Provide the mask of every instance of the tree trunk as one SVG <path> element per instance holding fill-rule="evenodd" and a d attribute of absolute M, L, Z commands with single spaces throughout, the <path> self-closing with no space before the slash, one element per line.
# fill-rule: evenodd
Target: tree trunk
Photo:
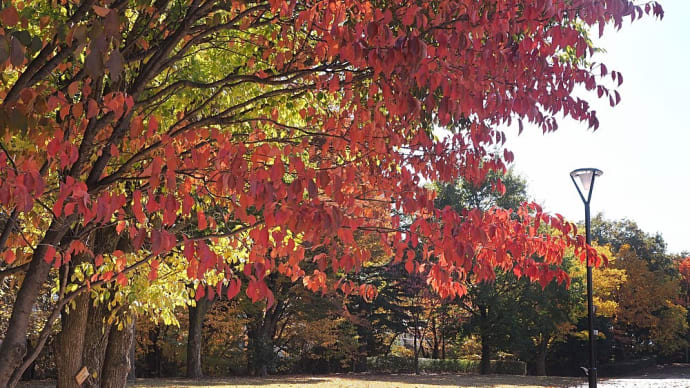
<path fill-rule="evenodd" d="M 446 358 L 446 341 L 445 330 L 442 330 L 441 333 L 441 339 L 442 343 L 441 348 L 441 359 L 445 360 Z"/>
<path fill-rule="evenodd" d="M 126 323 L 127 316 L 123 316 L 124 327 L 120 330 L 114 328 L 110 330 L 102 373 L 101 388 L 124 388 L 126 384 L 131 363 L 130 356 L 130 351 L 134 335 L 133 321 Z"/>
<path fill-rule="evenodd" d="M 417 314 L 415 311 L 414 318 L 415 316 L 414 323 L 415 324 L 414 331 L 414 362 L 415 374 L 419 376 L 419 355 L 418 336 L 419 338 L 418 331 L 418 319 Z"/>
<path fill-rule="evenodd" d="M 435 316 L 432 316 L 431 324 L 432 326 L 432 334 L 433 346 L 431 358 L 433 359 L 437 359 L 439 358 L 440 348 L 440 341 L 439 336 L 437 331 L 436 318 Z"/>
<path fill-rule="evenodd" d="M 254 321 L 249 331 L 249 343 L 248 345 L 249 355 L 248 359 L 249 363 L 249 369 L 252 374 L 259 376 L 265 376 L 274 369 L 275 363 L 274 340 L 274 336 L 279 319 L 283 310 L 284 305 L 282 301 L 278 301 L 273 308 L 255 316 Z"/>
<path fill-rule="evenodd" d="M 488 327 L 488 315 L 485 307 L 481 306 L 479 307 L 480 313 L 480 335 L 482 347 L 481 350 L 480 374 L 490 374 L 490 365 L 491 349 L 489 335 L 490 335 Z"/>
<path fill-rule="evenodd" d="M 186 373 L 188 378 L 198 379 L 203 377 L 201 355 L 202 351 L 202 333 L 203 323 L 207 312 L 213 302 L 204 297 L 197 301 L 195 306 L 189 306 L 189 328 L 187 346 L 187 369 Z"/>
<path fill-rule="evenodd" d="M 546 358 L 548 350 L 548 344 L 549 340 L 542 335 L 536 349 L 536 375 L 541 376 L 546 376 Z"/>
<path fill-rule="evenodd" d="M 251 331 L 250 336 L 249 348 L 250 354 L 250 371 L 257 376 L 267 376 L 273 365 L 275 356 L 273 346 L 273 339 L 270 332 L 272 332 L 267 324 L 268 322 L 264 321 L 263 324 Z"/>
<path fill-rule="evenodd" d="M 541 351 L 541 350 L 537 353 L 536 360 L 536 375 L 539 376 L 546 376 L 546 351 Z"/>
<path fill-rule="evenodd" d="M 75 379 L 76 374 L 83 368 L 83 355 L 85 335 L 89 308 L 89 302 L 90 298 L 88 293 L 83 293 L 75 298 L 73 308 L 67 313 L 64 309 L 61 316 L 62 328 L 60 332 L 57 336 L 56 345 L 56 354 L 59 355 L 55 359 L 58 374 L 57 379 L 57 388 L 81 388 Z"/>
<path fill-rule="evenodd" d="M 490 347 L 487 340 L 486 342 L 486 336 L 482 336 L 482 347 L 481 351 L 480 370 L 480 374 L 490 374 Z"/>
<path fill-rule="evenodd" d="M 129 351 L 130 367 L 129 374 L 128 372 L 127 379 L 129 381 L 135 381 L 136 379 L 136 321 L 136 317 L 132 314 L 132 339 Z"/>
<path fill-rule="evenodd" d="M 106 323 L 106 318 L 110 312 L 104 302 L 96 306 L 89 304 L 89 317 L 86 328 L 84 343 L 83 359 L 84 363 L 92 377 L 85 382 L 82 388 L 97 388 L 101 386 L 102 371 L 110 332 L 112 325 Z"/>
<path fill-rule="evenodd" d="M 35 303 L 42 286 L 46 280 L 50 271 L 51 265 L 44 260 L 48 245 L 57 245 L 69 228 L 54 220 L 50 227 L 34 252 L 28 269 L 14 303 L 12 312 L 7 329 L 0 347 L 0 387 L 8 387 L 15 369 L 21 365 L 27 350 L 26 336 L 29 328 L 29 320 Z"/>

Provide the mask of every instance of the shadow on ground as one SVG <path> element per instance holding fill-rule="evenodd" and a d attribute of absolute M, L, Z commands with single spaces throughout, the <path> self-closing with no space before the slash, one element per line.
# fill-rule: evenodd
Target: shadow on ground
<path fill-rule="evenodd" d="M 178 378 L 168 379 L 138 379 L 127 386 L 131 388 L 199 388 L 203 387 L 218 388 L 243 387 L 290 388 L 306 387 L 311 388 L 331 387 L 364 388 L 380 388 L 397 387 L 401 388 L 480 387 L 502 388 L 513 387 L 523 388 L 530 387 L 586 387 L 585 378 L 561 377 L 551 376 L 547 377 L 499 375 L 452 375 L 448 374 L 426 375 L 384 375 L 362 374 L 336 374 L 319 376 L 272 376 L 264 378 L 239 377 L 235 378 L 192 380 Z M 676 364 L 674 365 L 660 366 L 639 372 L 634 376 L 615 378 L 604 378 L 600 380 L 600 386 L 609 388 L 628 387 L 657 387 L 661 388 L 690 387 L 690 364 Z M 44 382 L 27 382 L 20 384 L 20 388 L 36 388 L 55 387 L 55 382 L 46 381 Z"/>
<path fill-rule="evenodd" d="M 250 378 L 208 379 L 195 381 L 182 379 L 139 379 L 129 387 L 133 388 L 142 388 L 157 387 L 161 388 L 194 387 L 214 387 L 218 388 L 259 386 L 281 388 L 316 387 L 380 388 L 389 387 L 493 387 L 573 387 L 584 382 L 579 378 L 494 375 L 483 376 L 475 375 L 385 375 L 357 374 L 344 374 L 342 375 L 314 376 L 277 376 L 265 378 Z"/>

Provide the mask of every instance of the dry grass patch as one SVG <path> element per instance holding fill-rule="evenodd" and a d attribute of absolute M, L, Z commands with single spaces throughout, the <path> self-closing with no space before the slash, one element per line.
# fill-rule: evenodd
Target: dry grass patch
<path fill-rule="evenodd" d="M 330 387 L 367 388 L 389 388 L 398 387 L 402 388 L 423 387 L 430 388 L 453 387 L 491 387 L 495 388 L 508 387 L 574 387 L 585 382 L 584 379 L 564 377 L 548 377 L 526 376 L 494 375 L 483 376 L 477 375 L 375 375 L 364 374 L 349 374 L 345 375 L 315 376 L 275 376 L 264 378 L 241 378 L 209 379 L 198 381 L 179 379 L 139 379 L 129 386 L 133 388 L 146 388 L 153 387 L 166 388 L 191 387 L 196 388 L 205 387 L 218 388 L 241 387 L 292 388 L 305 387 L 309 388 Z"/>

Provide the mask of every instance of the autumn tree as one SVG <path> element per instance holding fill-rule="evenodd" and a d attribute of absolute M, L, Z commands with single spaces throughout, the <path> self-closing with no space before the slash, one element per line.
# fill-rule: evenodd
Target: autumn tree
<path fill-rule="evenodd" d="M 613 267 L 625 272 L 626 279 L 617 289 L 613 300 L 616 304 L 613 322 L 618 351 L 617 358 L 623 358 L 635 355 L 658 354 L 666 356 L 685 347 L 684 333 L 687 322 L 686 312 L 681 302 L 682 282 L 682 267 L 675 258 L 666 251 L 666 244 L 661 235 L 645 233 L 633 220 L 606 220 L 599 214 L 593 221 L 593 240 L 601 244 L 609 244 L 616 259 Z"/>
<path fill-rule="evenodd" d="M 558 263 L 566 246 L 575 245 L 579 255 L 585 248 L 571 226 L 528 205 L 512 216 L 501 210 L 483 213 L 433 209 L 433 194 L 418 181 L 482 180 L 488 171 L 503 169 L 503 159 L 484 163 L 487 150 L 506 139 L 497 127 L 513 120 L 534 122 L 545 131 L 555 130 L 557 113 L 597 127 L 597 117 L 586 102 L 570 95 L 576 84 L 618 103 L 619 96 L 604 77 L 622 82 L 620 74 L 591 62 L 586 27 L 611 23 L 620 27 L 625 16 L 663 15 L 657 2 L 638 5 L 626 0 L 556 2 L 488 1 L 481 4 L 458 1 L 376 4 L 366 0 L 225 2 L 161 0 L 142 2 L 84 0 L 78 3 L 27 4 L 13 0 L 2 4 L 0 39 L 0 152 L 0 210 L 3 220 L 0 244 L 3 273 L 22 278 L 0 349 L 0 386 L 13 386 L 40 350 L 61 310 L 89 289 L 114 282 L 126 286 L 132 274 L 148 266 L 154 270 L 175 253 L 185 256 L 190 273 L 199 278 L 212 269 L 223 275 L 231 295 L 239 289 L 241 278 L 251 299 L 272 305 L 275 299 L 263 279 L 275 271 L 318 288 L 326 286 L 321 270 L 305 273 L 300 267 L 305 251 L 320 248 L 345 254 L 329 256 L 333 270 L 356 268 L 368 259 L 368 252 L 355 246 L 353 231 L 377 233 L 398 261 L 421 239 L 433 248 L 419 258 L 441 257 L 428 273 L 432 286 L 442 297 L 462 295 L 465 289 L 455 279 L 464 277 L 476 258 L 481 267 L 477 278 L 491 277 L 493 267 L 529 266 L 533 280 L 563 275 L 546 264 Z M 31 312 L 46 284 L 55 284 L 57 299 L 36 348 L 27 354 L 26 338 Z M 120 237 L 131 241 L 131 263 L 120 248 L 99 254 L 94 232 L 111 225 Z M 249 254 L 241 276 L 209 247 L 220 240 L 234 247 L 248 246 Z M 66 289 L 64 279 L 50 273 L 53 266 L 66 273 L 76 257 L 97 269 L 75 289 Z M 207 200 L 226 209 L 235 226 L 221 229 L 206 219 Z M 533 224 L 545 222 L 564 233 L 557 238 L 546 238 Z M 388 209 L 396 208 L 415 220 L 406 231 Z M 432 128 L 441 125 L 456 130 L 442 141 L 433 137 Z M 191 236 L 176 228 L 192 219 L 202 233 Z M 545 265 L 532 266 L 530 256 L 546 251 Z M 340 283 L 349 292 L 353 284 Z M 374 295 L 372 287 L 360 291 Z"/>
<path fill-rule="evenodd" d="M 681 298 L 680 304 L 684 307 L 689 310 L 687 320 L 690 324 L 690 256 L 686 256 L 678 260 L 678 270 L 680 274 L 681 290 L 680 296 Z M 688 341 L 690 333 L 686 332 L 686 335 L 685 362 L 690 362 L 690 341 Z"/>
<path fill-rule="evenodd" d="M 569 335 L 574 334 L 578 321 L 583 315 L 585 302 L 584 298 L 585 292 L 584 278 L 577 275 L 577 268 L 584 268 L 584 264 L 570 255 L 565 255 L 562 265 L 571 277 L 569 284 L 559 284 L 552 282 L 543 287 L 538 284 L 528 282 L 523 279 L 513 280 L 514 286 L 503 296 L 514 301 L 513 315 L 510 319 L 514 324 L 508 328 L 510 340 L 506 348 L 520 355 L 523 360 L 534 363 L 536 375 L 547 375 L 547 362 L 550 353 L 557 343 L 566 340 Z"/>
<path fill-rule="evenodd" d="M 618 306 L 615 317 L 615 324 L 622 343 L 623 355 L 626 356 L 657 352 L 663 355 L 668 355 L 685 348 L 687 344 L 684 336 L 688 327 L 687 318 L 687 310 L 682 305 L 678 304 L 680 291 L 679 279 L 672 278 L 660 269 L 656 271 L 651 270 L 652 266 L 648 261 L 638 256 L 630 246 L 624 245 L 619 249 L 618 255 L 617 266 L 626 271 L 627 280 L 621 287 L 618 293 Z"/>
<path fill-rule="evenodd" d="M 674 263 L 673 257 L 666 252 L 666 244 L 660 233 L 650 234 L 641 229 L 634 221 L 629 219 L 613 220 L 607 220 L 599 213 L 592 221 L 592 240 L 597 242 L 600 246 L 610 246 L 612 253 L 617 254 L 625 244 L 634 251 L 637 256 L 646 260 L 652 271 L 663 271 L 673 276 L 677 274 L 677 269 Z"/>
<path fill-rule="evenodd" d="M 481 267 L 478 262 L 472 266 L 464 282 L 467 288 L 467 294 L 459 300 L 460 305 L 469 313 L 471 318 L 468 322 L 469 329 L 479 336 L 481 343 L 481 354 L 480 373 L 485 374 L 489 373 L 490 359 L 500 345 L 508 343 L 520 308 L 516 302 L 526 290 L 518 280 L 519 268 L 515 268 L 516 273 L 500 269 L 483 278 L 476 273 Z M 460 212 L 465 209 L 476 209 L 485 213 L 495 208 L 511 210 L 519 208 L 521 203 L 527 201 L 526 184 L 524 180 L 510 172 L 506 174 L 492 174 L 479 183 L 464 181 L 441 185 L 437 188 L 439 195 L 435 205 L 440 208 L 451 207 Z M 491 187 L 501 181 L 505 189 L 501 194 Z"/>

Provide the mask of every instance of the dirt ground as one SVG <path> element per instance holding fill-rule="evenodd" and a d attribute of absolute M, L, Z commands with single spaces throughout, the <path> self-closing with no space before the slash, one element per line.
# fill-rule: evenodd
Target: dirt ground
<path fill-rule="evenodd" d="M 203 387 L 216 388 L 247 387 L 284 388 L 296 388 L 300 387 L 313 388 L 331 387 L 364 388 L 403 388 L 484 387 L 500 388 L 509 387 L 525 388 L 530 387 L 587 387 L 586 378 L 491 375 L 487 376 L 471 375 L 381 375 L 359 374 L 344 374 L 342 375 L 314 376 L 275 376 L 264 378 L 242 378 L 210 379 L 199 381 L 180 379 L 139 379 L 127 386 L 134 388 L 199 388 Z M 645 388 L 683 388 L 690 387 L 690 364 L 674 364 L 641 371 L 638 375 L 619 378 L 600 378 L 598 386 L 602 388 L 620 388 L 624 387 Z M 52 382 L 32 382 L 20 384 L 21 388 L 42 388 L 54 386 Z"/>
<path fill-rule="evenodd" d="M 240 387 L 293 388 L 304 387 L 313 388 L 331 387 L 346 388 L 387 388 L 398 387 L 403 388 L 422 387 L 426 388 L 459 387 L 540 387 L 550 386 L 561 387 L 575 386 L 583 380 L 575 378 L 522 376 L 493 375 L 489 376 L 467 375 L 383 375 L 350 374 L 346 375 L 316 376 L 292 376 L 265 378 L 243 378 L 223 380 L 209 380 L 192 384 L 187 381 L 152 381 L 140 380 L 130 386 L 140 388 L 157 387 L 174 388 L 181 387 L 212 387 L 217 388 Z"/>

